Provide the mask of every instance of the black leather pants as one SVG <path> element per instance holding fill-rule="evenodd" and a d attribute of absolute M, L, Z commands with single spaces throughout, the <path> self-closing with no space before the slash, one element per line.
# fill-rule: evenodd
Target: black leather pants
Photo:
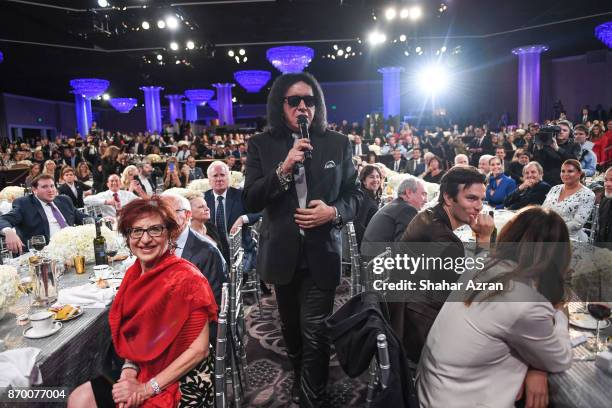
<path fill-rule="evenodd" d="M 318 288 L 313 281 L 307 269 L 300 269 L 295 273 L 292 281 L 288 285 L 275 285 L 283 336 L 296 374 L 296 380 L 300 380 L 300 407 L 320 407 L 327 382 L 330 356 L 330 344 L 325 322 L 332 312 L 335 290 L 323 290 Z"/>

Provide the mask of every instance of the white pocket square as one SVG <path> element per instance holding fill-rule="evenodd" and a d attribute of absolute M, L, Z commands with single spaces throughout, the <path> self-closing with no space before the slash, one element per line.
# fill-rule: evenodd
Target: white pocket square
<path fill-rule="evenodd" d="M 328 169 L 335 168 L 336 166 L 335 162 L 333 161 L 328 161 L 326 164 L 325 162 L 324 169 Z"/>

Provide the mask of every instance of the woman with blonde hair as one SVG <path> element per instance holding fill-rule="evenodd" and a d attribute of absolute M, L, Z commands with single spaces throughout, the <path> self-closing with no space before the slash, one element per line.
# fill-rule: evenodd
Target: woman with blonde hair
<path fill-rule="evenodd" d="M 53 177 L 54 180 L 57 185 L 58 180 L 57 175 L 58 171 L 57 169 L 57 165 L 54 160 L 46 160 L 44 164 L 41 174 L 49 175 L 49 176 Z"/>
<path fill-rule="evenodd" d="M 139 182 L 138 182 L 137 178 L 139 171 L 137 167 L 133 165 L 128 165 L 124 170 L 121 175 L 121 189 L 132 192 L 136 195 L 141 198 L 149 198 Z"/>

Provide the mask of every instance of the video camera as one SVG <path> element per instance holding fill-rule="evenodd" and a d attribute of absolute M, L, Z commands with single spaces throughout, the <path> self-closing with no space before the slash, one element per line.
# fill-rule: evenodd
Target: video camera
<path fill-rule="evenodd" d="M 547 146 L 552 145 L 554 140 L 561 130 L 560 126 L 552 125 L 547 125 L 549 126 L 544 126 L 539 129 L 538 133 L 536 133 L 534 142 L 536 145 Z"/>

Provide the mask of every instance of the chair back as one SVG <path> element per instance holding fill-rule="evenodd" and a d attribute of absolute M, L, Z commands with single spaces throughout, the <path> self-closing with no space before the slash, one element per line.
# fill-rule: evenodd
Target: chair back
<path fill-rule="evenodd" d="M 226 398 L 227 379 L 226 375 L 227 335 L 227 323 L 228 301 L 229 290 L 228 283 L 223 283 L 220 310 L 218 318 L 217 339 L 215 357 L 215 403 L 217 408 L 225 408 L 227 403 Z"/>
<path fill-rule="evenodd" d="M 351 271 L 350 278 L 350 297 L 354 296 L 362 291 L 361 282 L 361 275 L 362 263 L 357 239 L 355 229 L 353 222 L 347 222 L 345 227 L 347 231 Z"/>

